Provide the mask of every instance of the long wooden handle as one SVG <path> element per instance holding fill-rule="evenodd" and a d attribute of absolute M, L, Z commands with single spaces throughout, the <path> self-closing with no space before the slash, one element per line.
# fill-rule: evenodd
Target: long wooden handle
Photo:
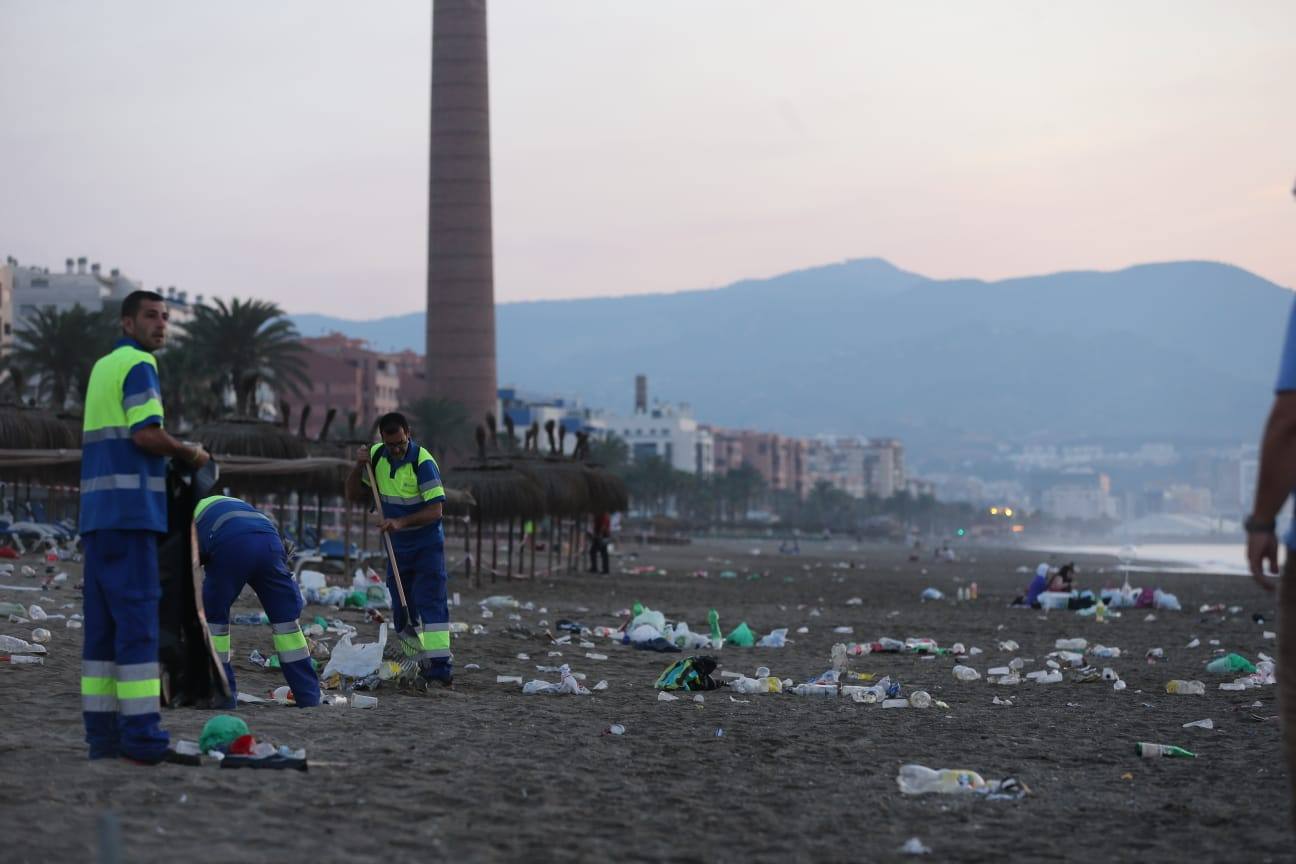
<path fill-rule="evenodd" d="M 407 612 L 410 608 L 406 598 L 396 558 L 389 534 L 384 531 L 379 531 L 384 540 L 389 560 L 393 573 L 399 599 L 402 606 Z M 366 469 L 377 513 L 381 517 L 383 512 L 380 495 L 377 489 L 376 479 L 371 462 L 366 464 Z"/>
<path fill-rule="evenodd" d="M 205 613 L 205 609 L 202 597 L 202 588 L 205 576 L 205 571 L 201 564 L 196 521 L 192 521 L 190 528 L 191 561 L 192 579 L 195 595 L 195 607 L 206 645 L 206 649 L 213 666 L 219 687 L 224 697 L 228 699 L 232 694 L 222 661 L 217 654 Z"/>

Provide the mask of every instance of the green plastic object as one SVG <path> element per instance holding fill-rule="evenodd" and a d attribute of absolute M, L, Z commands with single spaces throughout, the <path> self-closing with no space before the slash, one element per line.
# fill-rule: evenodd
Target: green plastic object
<path fill-rule="evenodd" d="M 754 632 L 750 629 L 744 620 L 727 635 L 726 642 L 741 647 L 752 647 L 755 643 L 757 638 Z"/>
<path fill-rule="evenodd" d="M 277 654 L 275 654 L 270 657 L 268 662 L 267 667 L 268 668 L 276 669 L 281 668 L 279 658 Z"/>
<path fill-rule="evenodd" d="M 708 615 L 708 621 L 710 633 L 710 637 L 717 645 L 722 638 L 722 634 L 719 625 L 719 618 L 718 611 L 714 608 L 709 610 Z"/>
<path fill-rule="evenodd" d="M 367 591 L 354 590 L 348 595 L 345 601 L 344 607 L 366 608 L 367 603 Z"/>
<path fill-rule="evenodd" d="M 199 745 L 202 752 L 207 753 L 213 749 L 227 745 L 240 737 L 250 734 L 248 727 L 243 719 L 232 715 L 222 714 L 210 718 L 203 727 L 199 740 Z"/>
<path fill-rule="evenodd" d="M 317 615 L 314 619 L 314 623 L 317 624 L 326 630 L 330 626 L 328 621 L 321 616 Z"/>
<path fill-rule="evenodd" d="M 641 602 L 635 601 L 632 607 L 632 614 L 631 619 L 637 618 L 644 611 L 645 607 Z"/>
<path fill-rule="evenodd" d="M 1216 659 L 1207 664 L 1206 670 L 1211 673 L 1219 674 L 1238 673 L 1250 674 L 1256 671 L 1256 666 L 1240 654 L 1231 653 L 1225 656 Z"/>

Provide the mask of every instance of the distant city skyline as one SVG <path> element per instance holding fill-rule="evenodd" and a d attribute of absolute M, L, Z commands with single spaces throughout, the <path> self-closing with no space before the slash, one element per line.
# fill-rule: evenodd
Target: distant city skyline
<path fill-rule="evenodd" d="M 1296 208 L 1291 199 L 1296 118 L 1288 109 L 1296 59 L 1287 42 L 1296 25 L 1296 6 L 1286 2 L 1047 5 L 1020 2 L 934 3 L 911 7 L 865 2 L 559 3 L 489 0 L 496 293 L 499 302 L 694 290 L 846 259 L 878 256 L 926 276 L 988 279 L 1182 259 L 1220 260 L 1296 288 Z M 362 8 L 335 2 L 175 4 L 152 0 L 115 4 L 0 0 L 1 106 L 0 253 L 54 269 L 82 254 L 152 285 L 175 285 L 194 294 L 274 299 L 289 311 L 369 318 L 421 309 L 425 285 L 430 7 L 414 0 Z"/>

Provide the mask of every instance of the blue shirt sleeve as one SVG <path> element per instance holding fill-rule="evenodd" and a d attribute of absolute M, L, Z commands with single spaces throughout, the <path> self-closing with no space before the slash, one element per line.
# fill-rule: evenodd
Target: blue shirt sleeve
<path fill-rule="evenodd" d="M 1279 392 L 1296 390 L 1296 300 L 1294 300 L 1291 314 L 1289 318 L 1281 359 L 1277 381 L 1275 390 Z"/>
<path fill-rule="evenodd" d="M 439 470 L 434 459 L 429 456 L 424 460 L 425 450 L 418 455 L 421 461 L 417 464 L 416 471 L 420 495 L 427 504 L 445 500 L 445 495 Z"/>
<path fill-rule="evenodd" d="M 163 413 L 160 390 L 160 382 L 156 370 L 150 363 L 140 362 L 129 370 L 123 386 L 123 404 L 132 433 L 152 425 L 163 425 Z"/>

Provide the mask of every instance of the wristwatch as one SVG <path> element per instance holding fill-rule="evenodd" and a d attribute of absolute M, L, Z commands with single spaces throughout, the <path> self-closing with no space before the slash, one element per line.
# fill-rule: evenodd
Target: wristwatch
<path fill-rule="evenodd" d="M 1248 534 L 1255 533 L 1273 533 L 1276 529 L 1276 520 L 1270 520 L 1266 522 L 1262 522 L 1257 520 L 1254 515 L 1247 517 L 1244 523 L 1244 529 Z"/>

